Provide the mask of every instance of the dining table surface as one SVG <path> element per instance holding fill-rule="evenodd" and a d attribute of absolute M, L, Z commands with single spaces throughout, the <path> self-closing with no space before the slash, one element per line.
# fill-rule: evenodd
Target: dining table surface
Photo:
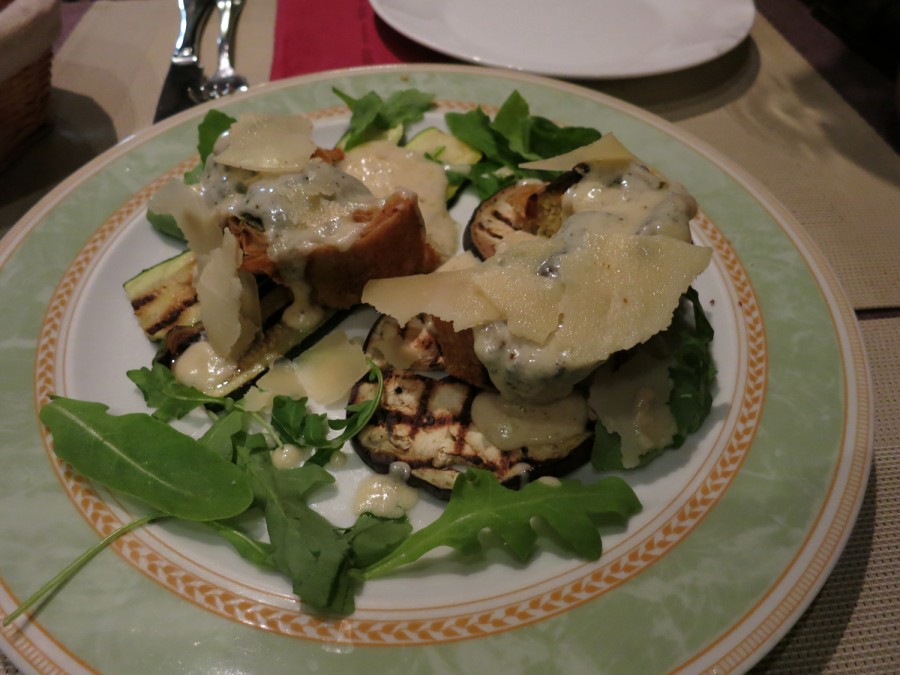
<path fill-rule="evenodd" d="M 858 518 L 844 551 L 823 587 L 792 629 L 753 668 L 753 673 L 887 673 L 900 671 L 900 163 L 896 92 L 889 77 L 848 48 L 841 39 L 816 20 L 800 0 L 757 1 L 757 13 L 748 37 L 724 54 L 708 62 L 671 73 L 625 79 L 581 80 L 576 83 L 649 111 L 702 141 L 759 181 L 791 213 L 831 267 L 854 310 L 865 347 L 874 401 L 873 464 Z M 150 127 L 168 64 L 178 21 L 176 0 L 84 0 L 61 4 L 61 31 L 54 45 L 51 125 L 0 172 L 0 234 L 6 234 L 37 203 L 77 169 L 111 147 Z M 247 77 L 253 89 L 290 76 L 347 67 L 416 62 L 459 63 L 452 59 L 414 44 L 378 20 L 366 0 L 336 0 L 327 4 L 300 0 L 247 0 L 237 31 L 236 69 Z M 321 41 L 313 52 L 290 48 L 304 36 L 288 37 L 291 21 L 315 27 L 316 13 L 331 14 L 322 21 L 358 22 L 347 38 Z M 215 64 L 215 31 L 205 31 L 200 61 Z M 0 654 L 0 672 L 17 673 L 14 664 Z"/>

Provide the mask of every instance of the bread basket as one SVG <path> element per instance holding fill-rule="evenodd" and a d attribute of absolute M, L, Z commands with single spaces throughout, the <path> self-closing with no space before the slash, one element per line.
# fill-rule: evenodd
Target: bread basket
<path fill-rule="evenodd" d="M 50 116 L 52 45 L 60 29 L 60 9 L 58 0 L 0 0 L 0 170 L 10 163 L 35 134 L 48 123 Z"/>

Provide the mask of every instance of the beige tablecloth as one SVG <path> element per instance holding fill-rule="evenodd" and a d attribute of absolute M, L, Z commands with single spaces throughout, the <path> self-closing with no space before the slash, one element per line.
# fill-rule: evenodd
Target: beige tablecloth
<path fill-rule="evenodd" d="M 900 570 L 900 287 L 900 158 L 763 18 L 758 18 L 746 43 L 716 61 L 675 75 L 590 85 L 661 115 L 708 143 L 762 182 L 796 217 L 830 261 L 860 318 L 874 378 L 876 421 L 874 469 L 861 515 L 848 547 L 824 589 L 793 630 L 757 668 L 759 673 L 896 672 L 900 669 L 900 590 L 896 578 Z M 121 139 L 149 125 L 164 75 L 177 16 L 170 0 L 96 0 L 57 53 L 54 77 L 57 126 L 35 144 L 0 184 L 0 233 L 4 232 L 41 195 L 80 164 Z M 247 5 L 240 27 L 238 66 L 255 83 L 268 79 L 275 0 L 257 0 Z M 212 62 L 212 37 L 205 44 L 204 60 Z"/>

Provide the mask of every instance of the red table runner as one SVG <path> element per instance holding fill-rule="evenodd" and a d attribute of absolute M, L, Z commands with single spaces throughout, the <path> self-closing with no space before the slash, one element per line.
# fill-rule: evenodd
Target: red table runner
<path fill-rule="evenodd" d="M 396 32 L 376 16 L 367 0 L 278 0 L 272 66 L 270 76 L 272 80 L 308 73 L 364 65 L 447 61 L 447 58 L 408 39 Z"/>

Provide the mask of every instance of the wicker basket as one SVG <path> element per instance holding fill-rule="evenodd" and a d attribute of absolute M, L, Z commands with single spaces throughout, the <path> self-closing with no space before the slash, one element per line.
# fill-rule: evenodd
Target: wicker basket
<path fill-rule="evenodd" d="M 0 0 L 0 53 L 5 61 L 17 69 L 0 82 L 0 169 L 10 163 L 30 140 L 50 121 L 52 42 L 59 30 L 59 6 L 55 0 Z"/>

